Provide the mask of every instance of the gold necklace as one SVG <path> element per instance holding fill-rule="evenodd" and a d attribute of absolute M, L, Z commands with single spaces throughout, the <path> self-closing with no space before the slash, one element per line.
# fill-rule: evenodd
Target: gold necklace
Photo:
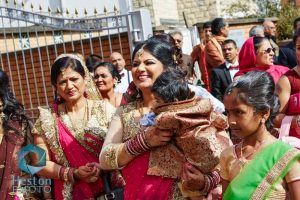
<path fill-rule="evenodd" d="M 76 123 L 74 123 L 70 115 L 69 116 L 69 112 L 65 103 L 65 107 L 66 113 L 70 121 L 72 129 L 74 130 L 75 134 L 79 133 L 83 131 L 86 125 L 89 120 L 89 113 L 88 102 L 86 98 L 86 101 L 85 108 L 82 120 L 76 120 Z"/>

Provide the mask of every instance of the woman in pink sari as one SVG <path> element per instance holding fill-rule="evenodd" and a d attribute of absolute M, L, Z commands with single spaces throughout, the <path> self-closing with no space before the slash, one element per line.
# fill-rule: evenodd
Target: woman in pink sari
<path fill-rule="evenodd" d="M 86 66 L 80 56 L 73 54 L 61 54 L 55 61 L 51 69 L 51 82 L 57 93 L 57 98 L 52 108 L 39 108 L 40 115 L 34 127 L 33 133 L 34 135 L 34 143 L 45 150 L 46 154 L 46 165 L 42 170 L 38 172 L 39 176 L 50 178 L 54 180 L 54 199 L 58 200 L 65 199 L 81 200 L 82 199 L 92 199 L 98 196 L 103 190 L 103 183 L 99 176 L 100 172 L 98 161 L 98 157 L 101 150 L 106 133 L 108 125 L 115 110 L 115 108 L 105 101 L 96 100 L 92 100 L 85 98 L 86 85 L 89 83 L 90 79 Z"/>
<path fill-rule="evenodd" d="M 133 61 L 132 74 L 134 83 L 139 91 L 140 98 L 128 103 L 127 105 L 119 107 L 112 121 L 100 155 L 100 167 L 107 170 L 117 169 L 121 169 L 126 183 L 124 189 L 124 200 L 135 200 L 141 199 L 146 200 L 150 200 L 187 199 L 180 190 L 178 183 L 181 181 L 182 187 L 198 194 L 200 193 L 204 196 L 214 187 L 218 184 L 219 180 L 218 172 L 211 177 L 214 181 L 208 183 L 207 176 L 203 174 L 195 167 L 190 164 L 185 163 L 181 177 L 177 178 L 171 178 L 163 176 L 152 175 L 148 173 L 149 165 L 151 161 L 150 156 L 156 147 L 161 147 L 168 144 L 174 135 L 173 131 L 167 130 L 163 130 L 153 126 L 142 129 L 140 119 L 154 108 L 156 101 L 153 93 L 151 89 L 157 77 L 170 67 L 175 67 L 174 50 L 170 44 L 154 36 L 144 43 L 138 45 L 133 53 Z M 164 154 L 164 158 L 177 159 L 169 155 Z M 169 165 L 164 165 L 169 170 L 173 169 Z"/>
<path fill-rule="evenodd" d="M 234 76 L 236 77 L 241 76 L 245 74 L 250 71 L 257 70 L 265 71 L 269 73 L 273 78 L 275 83 L 277 83 L 277 82 L 282 75 L 289 70 L 289 68 L 282 66 L 278 65 L 274 65 L 274 54 L 275 54 L 268 39 L 263 37 L 258 37 L 254 36 L 256 37 L 251 37 L 245 41 L 239 53 L 239 72 Z"/>

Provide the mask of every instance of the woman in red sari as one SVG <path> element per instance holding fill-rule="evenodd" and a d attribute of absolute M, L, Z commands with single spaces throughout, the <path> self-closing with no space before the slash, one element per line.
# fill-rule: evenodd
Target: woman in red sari
<path fill-rule="evenodd" d="M 98 158 L 106 133 L 108 125 L 115 110 L 115 108 L 105 101 L 96 100 L 92 100 L 85 98 L 86 85 L 90 82 L 89 74 L 83 60 L 78 55 L 72 54 L 63 54 L 58 57 L 52 66 L 51 71 L 51 82 L 59 96 L 51 108 L 39 108 L 40 115 L 33 129 L 34 139 L 34 144 L 46 150 L 46 166 L 37 174 L 40 176 L 54 179 L 54 199 L 58 200 L 65 199 L 69 199 L 78 200 L 96 198 L 103 190 L 103 184 L 101 179 L 99 178 L 100 170 L 98 163 Z"/>
<path fill-rule="evenodd" d="M 236 77 L 241 76 L 245 74 L 250 71 L 257 70 L 265 71 L 269 73 L 273 78 L 275 83 L 277 83 L 277 82 L 282 75 L 289 70 L 287 67 L 282 66 L 278 65 L 274 65 L 274 55 L 275 53 L 268 39 L 263 37 L 258 37 L 254 36 L 256 37 L 251 37 L 245 41 L 239 53 L 239 70 L 237 74 L 235 75 Z"/>
<path fill-rule="evenodd" d="M 124 198 L 129 200 L 138 199 L 149 200 L 154 199 L 158 200 L 177 199 L 186 199 L 180 191 L 178 184 L 181 180 L 183 188 L 193 191 L 202 192 L 207 195 L 208 191 L 204 188 L 211 188 L 207 186 L 207 182 L 203 175 L 200 171 L 190 164 L 183 165 L 183 171 L 182 175 L 179 179 L 160 176 L 149 175 L 148 172 L 150 155 L 153 149 L 168 144 L 174 135 L 171 131 L 165 131 L 153 126 L 145 129 L 141 128 L 140 119 L 154 108 L 156 100 L 151 89 L 153 84 L 159 75 L 169 67 L 176 67 L 175 61 L 173 56 L 175 51 L 170 44 L 158 38 L 153 37 L 144 43 L 138 45 L 133 53 L 133 62 L 132 73 L 134 83 L 140 92 L 140 97 L 124 106 L 119 107 L 112 121 L 100 155 L 100 166 L 104 169 L 109 170 L 122 168 L 122 173 L 126 183 L 124 189 Z M 216 186 L 219 177 L 215 177 L 214 187 Z M 174 159 L 172 156 L 168 158 Z"/>

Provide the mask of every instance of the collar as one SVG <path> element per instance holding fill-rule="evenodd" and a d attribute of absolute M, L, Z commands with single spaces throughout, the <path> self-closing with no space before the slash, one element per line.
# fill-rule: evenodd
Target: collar
<path fill-rule="evenodd" d="M 239 64 L 237 58 L 236 61 L 234 63 L 230 63 L 227 61 L 225 61 L 225 65 L 228 70 L 231 65 L 238 66 Z"/>

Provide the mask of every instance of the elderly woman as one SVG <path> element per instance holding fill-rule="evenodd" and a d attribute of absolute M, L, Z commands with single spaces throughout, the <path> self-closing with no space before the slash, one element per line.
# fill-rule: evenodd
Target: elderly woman
<path fill-rule="evenodd" d="M 248 71 L 259 70 L 265 71 L 269 73 L 273 78 L 275 82 L 276 83 L 279 79 L 285 72 L 289 70 L 287 67 L 276 65 L 274 65 L 274 57 L 275 53 L 268 39 L 263 37 L 250 37 L 250 38 L 246 40 L 241 49 L 239 53 L 239 71 L 235 76 L 237 77 L 242 75 L 248 72 Z"/>
<path fill-rule="evenodd" d="M 100 164 L 101 168 L 109 170 L 122 168 L 122 173 L 126 182 L 124 190 L 124 195 L 125 199 L 184 199 L 177 185 L 179 180 L 160 176 L 152 176 L 147 174 L 148 167 L 151 151 L 157 147 L 163 146 L 169 143 L 173 136 L 173 132 L 161 130 L 155 127 L 149 127 L 145 130 L 141 128 L 140 119 L 154 108 L 155 102 L 154 94 L 151 90 L 153 84 L 159 75 L 169 67 L 175 67 L 174 50 L 169 43 L 160 39 L 152 38 L 136 47 L 133 53 L 133 66 L 132 70 L 133 80 L 140 93 L 140 98 L 118 109 L 112 121 L 100 155 Z M 201 172 L 192 165 L 188 164 L 183 167 L 183 176 L 180 178 L 184 180 L 183 187 L 193 191 L 201 191 L 206 194 L 212 188 L 207 186 L 207 180 Z M 210 185 L 216 186 L 220 177 L 215 172 L 214 177 L 215 182 Z"/>
<path fill-rule="evenodd" d="M 126 103 L 122 93 L 116 92 L 114 90 L 115 86 L 121 79 L 121 77 L 119 73 L 113 65 L 112 63 L 106 62 L 100 62 L 95 64 L 94 69 L 94 80 L 97 87 L 100 92 L 103 99 L 108 101 L 109 102 L 116 108 Z"/>
<path fill-rule="evenodd" d="M 37 173 L 40 176 L 54 179 L 54 199 L 60 200 L 63 199 L 70 199 L 79 200 L 96 198 L 103 190 L 103 183 L 99 176 L 100 170 L 98 162 L 98 158 L 107 130 L 110 121 L 115 110 L 114 106 L 103 100 L 92 100 L 85 98 L 85 92 L 87 84 L 91 82 L 89 73 L 81 57 L 74 54 L 61 54 L 55 61 L 51 69 L 51 82 L 55 89 L 58 96 L 52 108 L 39 108 L 40 115 L 32 131 L 34 135 L 34 143 L 45 150 L 46 154 L 46 167 Z"/>

